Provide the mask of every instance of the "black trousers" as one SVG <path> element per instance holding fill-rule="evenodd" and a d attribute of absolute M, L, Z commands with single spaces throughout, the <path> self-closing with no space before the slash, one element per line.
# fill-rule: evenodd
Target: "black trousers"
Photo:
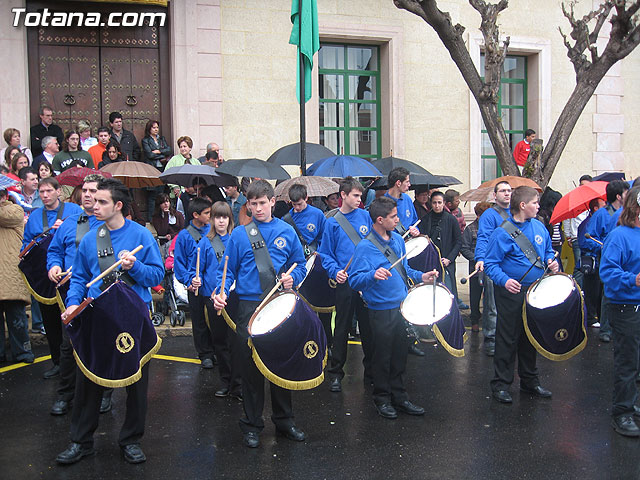
<path fill-rule="evenodd" d="M 48 305 L 38 302 L 46 332 L 46 336 L 51 356 L 51 360 L 55 365 L 59 365 L 60 361 L 60 349 L 62 342 L 62 333 L 61 312 L 57 303 L 50 305 Z"/>
<path fill-rule="evenodd" d="M 71 421 L 71 441 L 87 446 L 93 446 L 93 435 L 98 426 L 100 405 L 105 388 L 90 381 L 82 372 L 78 371 L 76 375 L 76 384 L 75 397 Z M 149 362 L 142 369 L 142 376 L 140 380 L 126 388 L 127 394 L 125 420 L 120 432 L 118 444 L 122 446 L 139 443 L 144 433 L 147 408 L 147 397 L 149 374 Z"/>
<path fill-rule="evenodd" d="M 234 334 L 222 315 L 218 316 L 216 311 L 210 298 L 206 298 L 205 302 L 209 326 L 212 337 L 213 345 L 218 361 L 218 367 L 220 376 L 223 383 L 233 393 L 240 393 L 241 389 L 241 380 L 240 363 L 235 350 Z"/>
<path fill-rule="evenodd" d="M 264 429 L 264 420 L 262 416 L 264 405 L 265 390 L 264 383 L 265 378 L 256 366 L 252 358 L 252 352 L 247 343 L 249 336 L 247 328 L 249 320 L 260 302 L 240 300 L 238 309 L 235 340 L 241 367 L 243 402 L 245 417 L 240 419 L 240 427 L 243 433 L 254 432 L 258 433 Z M 272 407 L 272 414 L 271 418 L 277 429 L 283 430 L 295 425 L 292 407 L 292 398 L 291 391 L 280 387 L 269 382 Z"/>
<path fill-rule="evenodd" d="M 199 358 L 202 360 L 209 359 L 213 359 L 214 351 L 214 342 L 212 333 L 206 322 L 205 315 L 205 306 L 207 298 L 200 293 L 197 297 L 194 292 L 188 290 L 188 301 L 192 324 L 193 339 L 195 348 Z"/>
<path fill-rule="evenodd" d="M 407 346 L 408 342 L 404 320 L 398 308 L 386 310 L 369 310 L 371 328 L 372 354 L 371 372 L 373 379 L 373 394 L 374 402 L 378 405 L 391 402 L 397 404 L 408 399 L 403 380 L 408 353 Z"/>
<path fill-rule="evenodd" d="M 636 380 L 640 366 L 639 358 L 640 340 L 640 307 L 635 305 L 625 305 L 609 303 L 605 308 L 607 308 L 612 329 L 614 349 L 614 383 L 612 415 L 615 417 L 633 414 L 636 401 L 638 396 Z"/>
<path fill-rule="evenodd" d="M 321 321 L 327 340 L 327 344 L 328 348 L 332 348 L 333 339 L 332 324 L 331 326 L 332 318 L 332 313 L 318 313 L 318 316 Z"/>
<path fill-rule="evenodd" d="M 597 322 L 596 318 L 600 318 L 600 313 L 602 298 L 602 288 L 600 279 L 598 273 L 591 274 L 584 274 L 583 279 L 584 297 L 587 310 L 587 315 L 588 325 Z"/>
<path fill-rule="evenodd" d="M 495 342 L 494 375 L 491 385 L 493 391 L 508 390 L 513 381 L 516 354 L 518 359 L 518 374 L 520 378 L 520 385 L 525 388 L 533 388 L 539 385 L 538 373 L 536 365 L 537 353 L 528 339 L 524 330 L 522 315 L 522 309 L 525 298 L 526 290 L 524 285 L 519 294 L 511 294 L 503 287 L 495 285 L 494 296 L 496 304 L 497 318 Z"/>
<path fill-rule="evenodd" d="M 336 288 L 336 305 L 335 328 L 333 334 L 333 338 L 332 357 L 328 371 L 332 376 L 341 379 L 345 376 L 344 367 L 347 358 L 348 336 L 354 314 L 355 313 L 359 326 L 364 356 L 363 361 L 365 379 L 370 378 L 371 374 L 370 370 L 372 353 L 371 348 L 371 330 L 368 310 L 358 292 L 353 290 L 347 283 L 342 284 L 338 284 Z"/>
<path fill-rule="evenodd" d="M 470 296 L 470 306 L 471 310 L 470 319 L 472 324 L 478 324 L 482 316 L 480 309 L 480 305 L 482 297 L 483 286 L 480 282 L 480 275 L 476 274 L 468 280 L 469 284 Z M 474 272 L 474 266 L 470 265 L 469 268 L 469 273 Z"/>

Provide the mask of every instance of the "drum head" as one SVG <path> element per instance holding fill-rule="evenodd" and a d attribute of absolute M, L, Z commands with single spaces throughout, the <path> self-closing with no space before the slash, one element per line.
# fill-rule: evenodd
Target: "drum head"
<path fill-rule="evenodd" d="M 562 304 L 569 296 L 575 287 L 572 278 L 564 274 L 558 274 L 545 277 L 532 285 L 527 293 L 527 303 L 531 306 L 538 309 L 543 309 Z"/>
<path fill-rule="evenodd" d="M 417 256 L 427 248 L 429 244 L 429 239 L 423 235 L 418 237 L 411 238 L 405 242 L 405 247 L 407 254 L 407 259 L 413 258 Z"/>
<path fill-rule="evenodd" d="M 310 274 L 313 269 L 316 260 L 317 254 L 315 251 L 314 253 L 309 256 L 306 261 L 305 268 L 306 266 L 306 272 L 305 276 L 298 286 L 297 288 L 301 288 L 300 287 L 304 282 Z"/>
<path fill-rule="evenodd" d="M 449 314 L 453 305 L 453 296 L 445 286 L 437 284 L 435 294 L 435 313 L 434 310 L 433 291 L 434 287 L 432 284 L 420 284 L 411 288 L 400 307 L 402 316 L 410 323 L 417 325 L 432 325 Z"/>
<path fill-rule="evenodd" d="M 290 316 L 293 311 L 296 304 L 297 296 L 292 292 L 283 292 L 271 299 L 251 320 L 248 327 L 248 331 L 251 336 L 262 335 L 270 332 L 280 325 L 286 318 Z"/>

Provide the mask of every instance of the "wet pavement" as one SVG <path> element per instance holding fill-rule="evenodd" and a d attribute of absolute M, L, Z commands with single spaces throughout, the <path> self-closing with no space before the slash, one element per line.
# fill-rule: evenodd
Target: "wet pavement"
<path fill-rule="evenodd" d="M 528 479 L 640 479 L 640 440 L 621 437 L 610 426 L 612 346 L 597 341 L 597 330 L 590 329 L 588 347 L 574 359 L 558 363 L 538 357 L 542 384 L 553 391 L 553 400 L 540 400 L 519 392 L 514 382 L 512 406 L 499 404 L 490 398 L 489 381 L 492 375 L 492 360 L 482 353 L 482 334 L 471 333 L 464 358 L 453 358 L 440 347 L 423 343 L 424 357 L 409 356 L 406 384 L 411 399 L 428 410 L 424 417 L 401 416 L 393 422 L 376 415 L 369 389 L 363 386 L 360 346 L 351 345 L 342 394 L 330 393 L 326 382 L 312 391 L 294 392 L 293 398 L 297 424 L 308 435 L 305 443 L 295 443 L 275 436 L 267 399 L 265 429 L 261 435 L 261 446 L 254 450 L 244 448 L 238 422 L 243 407 L 237 400 L 215 398 L 213 394 L 219 385 L 217 370 L 203 370 L 195 361 L 191 337 L 165 337 L 160 355 L 183 357 L 179 360 L 155 359 L 151 362 L 147 429 L 142 444 L 148 462 L 135 466 L 124 463 L 117 444 L 117 436 L 124 417 L 124 389 L 114 392 L 114 410 L 101 416 L 95 439 L 97 454 L 69 467 L 58 467 L 53 458 L 68 445 L 70 414 L 55 418 L 48 413 L 55 394 L 56 380 L 42 380 L 42 373 L 51 366 L 49 360 L 0 373 L 0 477 L 7 479 L 94 479 L 129 478 L 146 479 L 269 478 L 346 479 L 429 478 Z M 46 355 L 46 346 L 35 346 L 37 356 Z"/>

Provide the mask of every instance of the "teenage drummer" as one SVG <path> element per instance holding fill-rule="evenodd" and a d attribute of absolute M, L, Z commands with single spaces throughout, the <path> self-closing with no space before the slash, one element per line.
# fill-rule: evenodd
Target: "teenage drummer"
<path fill-rule="evenodd" d="M 332 354 L 328 371 L 330 378 L 330 392 L 341 392 L 341 387 L 347 355 L 348 333 L 351 327 L 354 311 L 358 322 L 362 341 L 365 385 L 372 381 L 369 369 L 371 360 L 370 341 L 370 330 L 368 312 L 357 290 L 353 289 L 347 282 L 350 263 L 353 259 L 356 245 L 369 234 L 372 223 L 369 214 L 359 207 L 364 189 L 361 183 L 352 177 L 346 177 L 340 183 L 339 192 L 343 203 L 334 216 L 327 219 L 319 252 L 321 256 L 322 264 L 330 279 L 337 281 L 335 307 L 336 312 Z"/>
<path fill-rule="evenodd" d="M 371 371 L 373 379 L 373 399 L 378 412 L 383 418 L 396 419 L 399 411 L 411 415 L 423 415 L 425 409 L 414 404 L 409 400 L 402 379 L 406 365 L 408 350 L 405 323 L 400 312 L 400 305 L 408 293 L 407 283 L 410 279 L 416 283 L 432 281 L 439 273 L 435 270 L 425 273 L 412 269 L 408 264 L 406 259 L 390 270 L 392 263 L 401 258 L 406 252 L 403 239 L 395 230 L 399 222 L 397 204 L 392 198 L 380 197 L 372 202 L 369 211 L 373 224 L 371 233 L 355 247 L 355 257 L 349 277 L 349 284 L 353 290 L 361 291 L 369 310 L 373 354 L 371 365 Z"/>
<path fill-rule="evenodd" d="M 222 310 L 225 306 L 230 287 L 235 281 L 239 302 L 236 323 L 236 342 L 234 346 L 240 352 L 238 357 L 241 362 L 243 403 L 245 416 L 239 420 L 244 437 L 244 444 L 253 449 L 259 446 L 259 433 L 265 428 L 262 416 L 264 404 L 264 378 L 254 363 L 251 350 L 248 346 L 248 322 L 263 298 L 275 284 L 276 273 L 285 272 L 294 262 L 298 264 L 290 275 L 282 274 L 281 281 L 283 288 L 290 289 L 302 281 L 306 273 L 305 260 L 302 247 L 293 228 L 285 222 L 272 216 L 272 209 L 275 205 L 274 191 L 270 184 L 263 180 L 255 180 L 247 189 L 246 195 L 252 214 L 252 220 L 247 226 L 235 228 L 228 242 L 225 255 L 229 257 L 223 294 L 220 293 L 224 267 L 221 263 L 218 270 L 214 301 L 215 310 Z M 270 390 L 273 413 L 271 417 L 278 433 L 293 441 L 304 441 L 306 435 L 295 425 L 292 407 L 291 391 L 270 383 Z"/>
<path fill-rule="evenodd" d="M 484 266 L 495 286 L 494 291 L 497 313 L 496 340 L 494 362 L 494 377 L 491 382 L 492 394 L 497 401 L 503 403 L 513 403 L 509 388 L 513 381 L 516 353 L 518 360 L 518 371 L 520 379 L 520 390 L 542 398 L 550 398 L 552 393 L 540 385 L 536 363 L 536 351 L 525 335 L 522 314 L 527 288 L 542 276 L 546 264 L 553 273 L 558 271 L 558 264 L 554 257 L 550 236 L 545 226 L 535 218 L 539 208 L 539 196 L 537 191 L 530 187 L 522 186 L 517 188 L 511 193 L 510 204 L 511 217 L 494 230 L 487 245 L 484 260 Z"/>
<path fill-rule="evenodd" d="M 640 411 L 635 404 L 638 396 L 636 381 L 640 365 L 638 357 L 640 345 L 640 187 L 633 187 L 628 193 L 624 201 L 623 209 L 618 222 L 618 227 L 613 229 L 607 236 L 601 255 L 600 276 L 604 284 L 605 294 L 609 301 L 604 307 L 607 311 L 612 329 L 614 347 L 612 425 L 615 431 L 623 436 L 636 437 L 640 436 L 640 431 L 634 419 L 640 415 Z"/>
<path fill-rule="evenodd" d="M 416 237 L 420 235 L 419 230 L 414 225 L 418 220 L 418 216 L 413 203 L 407 192 L 411 186 L 410 177 L 410 172 L 406 169 L 402 167 L 397 167 L 390 171 L 388 175 L 388 191 L 383 195 L 395 201 L 397 205 L 399 222 L 396 228 L 397 232 L 402 236 L 408 230 L 411 237 Z"/>

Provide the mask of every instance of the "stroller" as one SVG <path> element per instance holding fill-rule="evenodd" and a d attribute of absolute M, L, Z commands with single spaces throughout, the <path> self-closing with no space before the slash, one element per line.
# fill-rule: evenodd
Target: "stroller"
<path fill-rule="evenodd" d="M 186 287 L 179 282 L 175 277 L 173 270 L 174 257 L 173 253 L 175 246 L 176 236 L 171 243 L 168 249 L 165 261 L 165 277 L 163 283 L 165 290 L 165 302 L 168 303 L 169 317 L 171 326 L 179 325 L 184 326 L 186 318 L 186 312 L 188 308 L 188 297 Z"/>

